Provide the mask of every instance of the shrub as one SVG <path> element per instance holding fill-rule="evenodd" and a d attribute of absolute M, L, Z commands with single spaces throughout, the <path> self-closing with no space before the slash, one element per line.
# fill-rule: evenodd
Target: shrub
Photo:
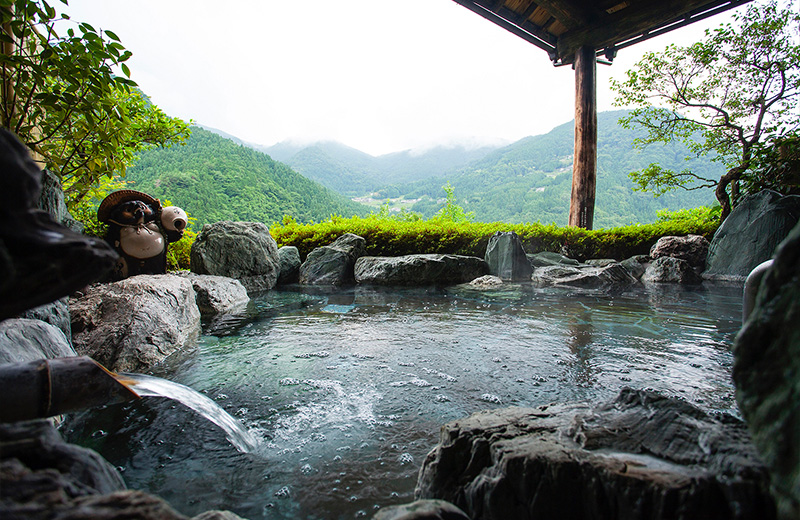
<path fill-rule="evenodd" d="M 270 231 L 279 246 L 291 245 L 297 247 L 303 259 L 315 248 L 329 244 L 344 233 L 351 233 L 364 237 L 368 256 L 397 256 L 410 254 L 437 253 L 483 256 L 490 237 L 497 231 L 512 231 L 518 234 L 527 253 L 547 251 L 558 252 L 579 260 L 594 258 L 613 258 L 619 260 L 640 254 L 647 254 L 654 243 L 662 236 L 697 234 L 704 236 L 710 240 L 719 225 L 719 210 L 712 208 L 698 208 L 669 213 L 661 213 L 656 223 L 598 230 L 589 230 L 536 223 L 517 224 L 469 222 L 465 221 L 456 222 L 439 219 L 406 221 L 373 214 L 367 217 L 344 218 L 334 215 L 327 222 L 300 224 L 288 217 L 270 227 Z"/>
<path fill-rule="evenodd" d="M 190 257 L 191 247 L 196 238 L 197 234 L 188 228 L 184 232 L 182 238 L 176 242 L 169 244 L 167 252 L 167 271 L 189 270 L 190 266 Z"/>

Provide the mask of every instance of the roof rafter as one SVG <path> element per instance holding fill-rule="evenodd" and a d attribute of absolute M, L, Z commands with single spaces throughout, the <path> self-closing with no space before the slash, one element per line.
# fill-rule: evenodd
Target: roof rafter
<path fill-rule="evenodd" d="M 538 35 L 523 28 L 491 10 L 481 3 L 471 0 L 454 0 L 454 1 L 496 24 L 501 27 L 546 51 L 549 55 L 554 56 L 556 47 L 556 39 L 547 37 L 543 31 Z"/>
<path fill-rule="evenodd" d="M 752 0 L 662 0 L 655 2 L 648 0 L 612 0 L 604 2 L 595 2 L 584 0 L 453 0 L 458 3 L 547 52 L 555 65 L 571 64 L 578 49 L 585 46 L 592 46 L 598 54 L 611 59 L 617 50 L 744 4 Z"/>
<path fill-rule="evenodd" d="M 566 2 L 562 0 L 540 0 L 530 3 L 533 5 L 537 4 L 542 7 L 555 18 L 568 28 L 571 29 L 575 27 L 584 25 L 588 23 L 589 17 L 581 10 L 576 8 L 573 2 Z"/>
<path fill-rule="evenodd" d="M 619 42 L 633 39 L 637 42 L 694 22 L 701 18 L 691 18 L 691 14 L 698 11 L 707 12 L 710 8 L 714 14 L 746 3 L 751 0 L 718 0 L 709 2 L 708 0 L 659 0 L 661 1 L 635 4 L 608 14 L 608 16 L 567 32 L 557 39 L 557 55 L 564 61 L 571 61 L 571 57 L 582 46 L 589 45 L 599 50 L 612 46 Z"/>

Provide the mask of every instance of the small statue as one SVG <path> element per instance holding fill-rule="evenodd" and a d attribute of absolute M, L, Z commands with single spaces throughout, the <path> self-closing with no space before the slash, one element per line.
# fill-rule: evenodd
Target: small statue
<path fill-rule="evenodd" d="M 133 190 L 119 190 L 108 195 L 101 203 L 97 211 L 98 220 L 109 226 L 105 239 L 119 254 L 120 258 L 115 267 L 114 276 L 117 280 L 140 274 L 165 274 L 167 266 L 167 244 L 180 240 L 188 222 L 186 213 L 176 206 L 162 207 L 160 201 L 144 193 Z"/>

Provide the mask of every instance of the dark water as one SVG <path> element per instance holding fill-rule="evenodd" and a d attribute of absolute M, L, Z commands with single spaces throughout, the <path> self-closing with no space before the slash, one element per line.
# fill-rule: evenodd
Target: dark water
<path fill-rule="evenodd" d="M 510 285 L 502 291 L 483 292 L 462 288 L 392 290 L 358 287 L 327 294 L 324 290 L 292 288 L 271 292 L 251 303 L 248 313 L 207 324 L 207 333 L 195 348 L 174 355 L 152 373 L 205 393 L 241 421 L 259 442 L 250 454 L 237 451 L 219 428 L 174 401 L 149 397 L 136 404 L 110 406 L 73 417 L 63 428 L 70 440 L 94 448 L 122 470 L 128 486 L 159 494 L 181 512 L 190 516 L 209 509 L 228 509 L 250 519 L 305 518 L 329 519 L 371 517 L 379 506 L 412 501 L 417 473 L 426 453 L 436 444 L 440 425 L 482 409 L 509 406 L 534 406 L 555 401 L 612 399 L 623 386 L 654 389 L 684 398 L 706 409 L 737 414 L 730 377 L 732 358 L 730 347 L 740 325 L 741 287 L 643 288 L 612 296 Z"/>

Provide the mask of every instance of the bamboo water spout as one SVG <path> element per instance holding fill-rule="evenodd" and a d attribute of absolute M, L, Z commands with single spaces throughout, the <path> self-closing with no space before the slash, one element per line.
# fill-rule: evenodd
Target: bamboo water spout
<path fill-rule="evenodd" d="M 88 357 L 66 357 L 68 358 L 43 359 L 30 362 L 0 365 L 0 386 L 3 390 L 4 399 L 0 411 L 0 422 L 12 422 L 47 417 L 98 406 L 129 401 L 141 398 L 126 383 L 125 378 L 108 370 Z"/>

